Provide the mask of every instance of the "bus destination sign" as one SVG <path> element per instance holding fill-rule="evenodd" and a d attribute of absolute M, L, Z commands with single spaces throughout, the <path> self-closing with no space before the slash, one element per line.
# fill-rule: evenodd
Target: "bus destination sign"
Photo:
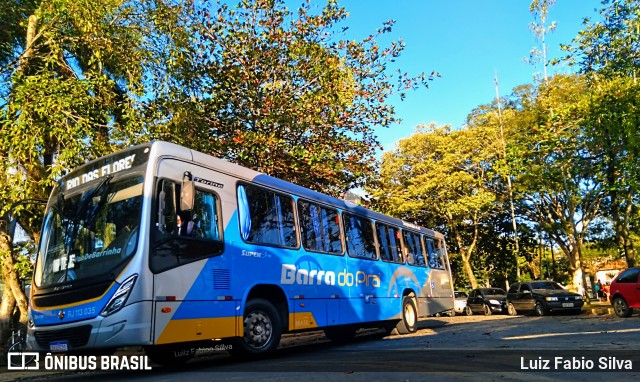
<path fill-rule="evenodd" d="M 116 155 L 102 159 L 78 170 L 76 174 L 70 174 L 70 176 L 64 183 L 64 190 L 68 191 L 85 184 L 106 176 L 113 175 L 119 172 L 130 169 L 146 162 L 148 156 L 149 148 L 144 147 L 138 150 L 129 151 Z"/>

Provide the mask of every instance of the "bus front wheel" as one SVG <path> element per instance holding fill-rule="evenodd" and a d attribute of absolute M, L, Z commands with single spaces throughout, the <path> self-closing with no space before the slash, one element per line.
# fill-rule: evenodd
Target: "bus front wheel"
<path fill-rule="evenodd" d="M 403 297 L 402 310 L 402 319 L 398 323 L 396 327 L 399 334 L 406 334 L 413 333 L 417 331 L 417 320 L 418 316 L 417 311 L 414 301 L 414 299 L 410 296 Z"/>
<path fill-rule="evenodd" d="M 253 299 L 247 303 L 244 314 L 243 327 L 244 334 L 232 345 L 231 352 L 235 354 L 246 356 L 257 356 L 266 355 L 275 351 L 279 344 L 282 332 L 282 326 L 280 316 L 272 303 L 264 299 Z"/>

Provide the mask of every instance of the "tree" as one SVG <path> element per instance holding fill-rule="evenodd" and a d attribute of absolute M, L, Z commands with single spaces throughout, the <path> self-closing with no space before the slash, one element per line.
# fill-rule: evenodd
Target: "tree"
<path fill-rule="evenodd" d="M 638 87 L 637 80 L 640 61 L 640 3 L 636 0 L 605 0 L 601 9 L 602 21 L 593 22 L 587 18 L 584 23 L 585 27 L 571 44 L 563 47 L 569 54 L 564 60 L 578 67 L 580 72 L 587 76 L 591 98 L 591 112 L 586 125 L 585 138 L 592 152 L 601 159 L 597 164 L 601 172 L 600 177 L 608 191 L 608 197 L 605 205 L 613 223 L 617 244 L 631 267 L 636 263 L 633 237 L 638 234 L 637 228 L 638 202 L 640 171 L 637 165 L 640 158 L 640 143 L 638 127 Z"/>
<path fill-rule="evenodd" d="M 393 80 L 386 66 L 400 54 L 404 46 L 400 40 L 383 49 L 375 42 L 380 35 L 390 32 L 394 22 L 389 22 L 361 42 L 340 40 L 337 25 L 347 18 L 346 10 L 330 0 L 320 13 L 314 13 L 309 1 L 301 5 L 296 14 L 288 10 L 280 0 L 260 0 L 256 1 L 242 1 L 233 10 L 225 4 L 204 2 L 192 27 L 197 38 L 192 47 L 199 53 L 188 55 L 193 59 L 177 69 L 184 74 L 174 76 L 183 80 L 171 87 L 172 94 L 156 98 L 155 102 L 169 109 L 174 118 L 159 126 L 159 138 L 185 142 L 197 149 L 319 191 L 341 196 L 348 189 L 361 185 L 374 174 L 376 164 L 375 153 L 381 147 L 374 133 L 374 126 L 388 127 L 396 121 L 393 108 L 385 102 L 394 93 L 426 85 L 430 78 L 423 75 L 413 78 L 401 73 L 399 82 Z"/>
<path fill-rule="evenodd" d="M 521 126 L 520 135 L 514 136 L 513 145 L 520 145 L 520 152 L 525 153 L 521 158 L 521 168 L 527 168 L 520 178 L 527 196 L 524 206 L 527 209 L 530 221 L 541 223 L 543 229 L 563 251 L 569 260 L 574 286 L 579 289 L 586 285 L 582 265 L 581 252 L 584 240 L 589 231 L 590 224 L 601 215 L 600 207 L 606 194 L 602 183 L 597 177 L 595 159 L 589 151 L 583 139 L 588 100 L 584 78 L 579 76 L 558 76 L 550 79 L 548 83 L 539 85 L 535 102 L 530 109 L 522 112 L 533 113 L 535 119 L 532 124 Z"/>
<path fill-rule="evenodd" d="M 530 5 L 529 9 L 534 18 L 535 21 L 530 23 L 530 29 L 534 34 L 540 45 L 540 48 L 535 47 L 530 52 L 529 63 L 534 64 L 541 60 L 543 67 L 543 74 L 542 78 L 545 83 L 548 79 L 547 67 L 548 67 L 547 49 L 546 38 L 547 33 L 554 31 L 557 23 L 553 22 L 547 27 L 547 21 L 549 10 L 549 8 L 555 4 L 555 0 L 533 0 Z"/>
<path fill-rule="evenodd" d="M 139 106 L 144 87 L 144 76 L 152 66 L 162 66 L 157 55 L 159 39 L 153 38 L 161 35 L 163 49 L 170 50 L 168 42 L 174 40 L 181 34 L 177 27 L 169 34 L 167 24 L 174 19 L 163 17 L 170 13 L 180 14 L 183 10 L 155 0 L 132 1 L 116 0 L 60 0 L 22 1 L 16 0 L 0 4 L 0 15 L 5 15 L 0 50 L 2 100 L 0 114 L 0 172 L 3 186 L 0 190 L 0 215 L 5 216 L 11 206 L 26 199 L 46 199 L 56 179 L 69 169 L 89 159 L 145 139 Z M 0 225 L 0 249 L 3 277 L 6 283 L 0 315 L 4 329 L 8 325 L 15 306 L 19 309 L 21 323 L 27 321 L 27 305 L 25 297 L 17 282 L 15 253 L 11 254 L 7 224 Z M 32 238 L 38 239 L 41 211 L 29 204 L 21 204 L 13 213 L 19 218 L 20 224 Z"/>
<path fill-rule="evenodd" d="M 280 0 L 241 1 L 233 10 L 225 2 L 168 0 L 14 0 L 0 4 L 0 16 L 9 15 L 7 28 L 1 30 L 0 56 L 3 100 L 0 104 L 0 172 L 7 187 L 0 188 L 0 213 L 4 214 L 18 200 L 46 198 L 58 178 L 72 167 L 125 146 L 152 139 L 170 140 L 333 195 L 362 183 L 374 174 L 376 150 L 380 147 L 372 129 L 376 126 L 387 127 L 396 121 L 393 108 L 386 103 L 389 96 L 423 86 L 436 74 L 411 77 L 401 71 L 393 75 L 387 66 L 405 47 L 400 40 L 383 49 L 375 40 L 392 29 L 392 20 L 361 42 L 339 40 L 339 23 L 347 18 L 346 10 L 332 0 L 316 14 L 308 1 L 295 13 L 289 11 Z M 2 226 L 0 248 L 7 265 L 3 268 L 9 277 L 14 273 L 6 226 Z M 17 286 L 5 290 L 17 300 L 23 323 L 26 319 L 26 300 Z M 22 219 L 23 228 L 36 239 L 39 223 Z M 23 206 L 15 214 L 37 215 L 31 207 Z M 0 317 L 8 317 L 12 308 L 8 305 Z"/>
<path fill-rule="evenodd" d="M 383 154 L 379 185 L 370 191 L 378 208 L 397 217 L 429 227 L 438 227 L 445 231 L 451 239 L 449 245 L 460 257 L 466 276 L 474 289 L 478 286 L 477 279 L 472 266 L 472 256 L 476 253 L 482 223 L 487 217 L 496 195 L 487 186 L 490 177 L 488 164 L 495 159 L 495 151 L 484 149 L 486 142 L 490 142 L 482 129 L 468 129 L 452 132 L 448 126 L 430 126 L 421 128 L 410 137 L 400 141 L 396 150 Z"/>

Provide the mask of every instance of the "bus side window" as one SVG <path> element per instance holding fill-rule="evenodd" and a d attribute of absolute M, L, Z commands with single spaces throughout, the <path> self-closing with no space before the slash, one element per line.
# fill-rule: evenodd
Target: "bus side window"
<path fill-rule="evenodd" d="M 377 257 L 375 249 L 374 232 L 373 225 L 371 221 L 367 219 L 348 214 L 343 214 L 345 234 L 345 237 L 347 241 L 348 252 L 350 256 L 371 259 L 375 260 Z"/>
<path fill-rule="evenodd" d="M 176 194 L 176 184 L 168 179 L 162 179 L 159 187 L 158 204 L 158 218 L 157 227 L 161 234 L 170 234 L 177 231 L 177 227 Z"/>
<path fill-rule="evenodd" d="M 429 265 L 431 268 L 444 269 L 443 256 L 443 252 L 444 250 L 442 245 L 442 241 L 438 239 L 429 238 L 425 237 L 425 239 L 427 246 L 429 261 Z"/>
<path fill-rule="evenodd" d="M 342 245 L 339 227 L 337 210 L 330 209 L 302 200 L 298 200 L 298 206 L 302 243 L 305 250 L 338 254 L 342 254 Z"/>
<path fill-rule="evenodd" d="M 405 263 L 402 253 L 402 247 L 400 237 L 400 232 L 398 228 L 393 227 L 389 227 L 389 241 L 391 245 L 392 261 L 399 263 Z"/>
<path fill-rule="evenodd" d="M 254 243 L 282 246 L 292 248 L 298 246 L 297 237 L 297 230 L 295 222 L 293 199 L 289 196 L 276 193 L 251 185 L 239 185 L 238 190 L 239 216 L 242 236 L 244 240 Z"/>
<path fill-rule="evenodd" d="M 401 245 L 399 238 L 399 231 L 397 228 L 388 226 L 383 224 L 376 223 L 377 229 L 377 236 L 379 244 L 380 255 L 383 260 L 393 262 L 400 263 L 404 263 Z"/>
<path fill-rule="evenodd" d="M 193 210 L 189 211 L 179 211 L 178 198 L 180 193 L 179 184 L 163 178 L 158 185 L 157 198 L 158 209 L 154 239 L 153 255 L 150 259 L 150 267 L 153 272 L 160 272 L 193 261 L 222 254 L 224 249 L 221 234 L 218 200 L 215 194 L 205 190 L 195 189 Z"/>
<path fill-rule="evenodd" d="M 427 247 L 429 262 L 429 266 L 432 268 L 442 268 L 442 262 L 440 256 L 440 252 L 435 243 L 433 238 L 425 237 L 425 240 Z"/>
<path fill-rule="evenodd" d="M 423 252 L 422 241 L 421 243 L 420 235 L 409 231 L 404 231 L 404 237 L 405 245 L 407 249 L 408 258 L 407 260 L 409 264 L 420 266 L 424 266 L 425 262 Z"/>
<path fill-rule="evenodd" d="M 445 269 L 448 262 L 446 260 L 447 256 L 444 241 L 439 239 L 437 241 L 437 245 L 439 256 L 438 255 L 439 264 L 440 268 Z"/>
<path fill-rule="evenodd" d="M 386 261 L 392 261 L 392 257 L 389 246 L 388 239 L 388 231 L 387 226 L 380 224 L 376 223 L 377 227 L 378 242 L 379 244 L 380 258 Z"/>
<path fill-rule="evenodd" d="M 195 202 L 193 211 L 191 215 L 191 220 L 193 223 L 192 231 L 188 233 L 192 237 L 209 240 L 220 240 L 217 198 L 212 194 L 208 192 L 197 189 L 195 191 Z"/>

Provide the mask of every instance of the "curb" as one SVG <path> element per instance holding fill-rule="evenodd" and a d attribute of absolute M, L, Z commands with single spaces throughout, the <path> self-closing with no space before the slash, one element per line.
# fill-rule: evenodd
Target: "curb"
<path fill-rule="evenodd" d="M 613 308 L 609 305 L 601 305 L 603 306 L 599 306 L 583 307 L 583 312 L 584 314 L 595 315 L 611 315 L 615 314 Z"/>

